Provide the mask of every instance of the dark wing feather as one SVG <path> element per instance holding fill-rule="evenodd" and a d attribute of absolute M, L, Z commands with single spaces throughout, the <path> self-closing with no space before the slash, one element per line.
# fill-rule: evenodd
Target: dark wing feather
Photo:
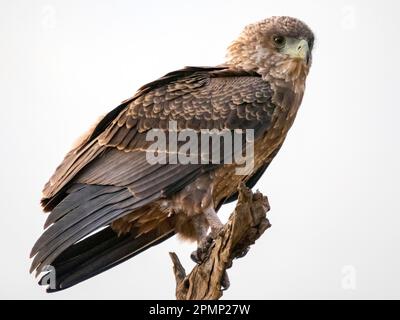
<path fill-rule="evenodd" d="M 174 235 L 173 227 L 169 223 L 165 223 L 161 228 L 157 228 L 148 233 L 142 235 L 138 237 L 133 233 L 119 236 L 109 227 L 101 231 L 70 247 L 59 256 L 52 264 L 56 273 L 56 282 L 54 288 L 48 288 L 47 292 L 55 292 L 66 289 L 78 283 L 88 279 L 109 269 L 133 257 L 147 249 L 160 243 L 166 240 Z M 47 278 L 45 274 L 38 283 L 42 285 L 50 285 L 46 281 Z"/>
<path fill-rule="evenodd" d="M 80 199 L 80 206 L 76 209 L 70 212 L 47 229 L 34 246 L 32 253 L 36 255 L 32 263 L 31 271 L 37 268 L 40 272 L 43 266 L 51 264 L 57 256 L 70 246 L 84 237 L 102 227 L 111 223 L 116 219 L 135 210 L 143 205 L 160 198 L 158 193 L 154 195 L 144 199 L 132 197 L 129 191 L 125 188 L 120 188 L 103 186 L 107 195 L 100 201 L 88 201 L 85 199 Z M 97 187 L 88 185 L 87 188 Z M 113 192 L 109 193 L 110 188 Z M 94 206 L 91 202 L 95 202 Z"/>
<path fill-rule="evenodd" d="M 271 101 L 272 94 L 270 86 L 257 75 L 221 68 L 190 68 L 174 72 L 140 89 L 136 95 L 105 117 L 93 131 L 83 144 L 69 154 L 45 188 L 43 203 L 54 209 L 45 226 L 52 224 L 45 232 L 35 245 L 32 251 L 34 258 L 32 269 L 40 272 L 45 265 L 53 262 L 62 252 L 75 243 L 96 230 L 110 224 L 115 220 L 148 204 L 178 191 L 206 171 L 214 169 L 216 165 L 151 165 L 147 162 L 144 150 L 151 144 L 145 138 L 146 132 L 152 128 L 167 129 L 169 120 L 175 120 L 179 129 L 230 129 L 255 129 L 256 138 L 267 131 L 270 126 L 274 107 Z"/>

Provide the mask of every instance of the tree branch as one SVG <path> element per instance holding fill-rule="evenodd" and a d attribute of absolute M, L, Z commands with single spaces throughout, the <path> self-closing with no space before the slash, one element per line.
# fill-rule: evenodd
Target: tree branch
<path fill-rule="evenodd" d="M 173 268 L 176 280 L 176 296 L 177 300 L 216 300 L 222 297 L 223 292 L 221 288 L 221 282 L 224 276 L 226 270 L 232 266 L 232 261 L 245 255 L 252 244 L 271 226 L 265 214 L 270 210 L 268 199 L 258 192 L 254 194 L 243 184 L 238 187 L 239 194 L 237 206 L 221 232 L 212 244 L 204 261 L 200 264 L 195 266 L 189 275 L 187 275 L 176 254 L 170 253 L 174 268 Z"/>

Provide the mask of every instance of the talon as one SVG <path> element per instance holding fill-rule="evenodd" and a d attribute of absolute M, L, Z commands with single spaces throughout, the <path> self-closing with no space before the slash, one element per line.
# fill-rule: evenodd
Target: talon
<path fill-rule="evenodd" d="M 191 256 L 192 261 L 196 263 L 196 264 L 200 264 L 206 259 L 208 251 L 204 251 L 202 248 L 198 248 L 196 251 L 192 252 L 190 258 Z"/>
<path fill-rule="evenodd" d="M 202 262 L 198 255 L 198 250 L 194 251 L 193 251 L 190 256 L 191 260 L 197 264 L 200 264 Z"/>
<path fill-rule="evenodd" d="M 214 241 L 214 237 L 211 233 L 201 241 L 196 251 L 192 252 L 191 257 L 192 261 L 193 261 L 198 264 L 202 263 L 205 259 L 206 258 L 210 248 Z"/>

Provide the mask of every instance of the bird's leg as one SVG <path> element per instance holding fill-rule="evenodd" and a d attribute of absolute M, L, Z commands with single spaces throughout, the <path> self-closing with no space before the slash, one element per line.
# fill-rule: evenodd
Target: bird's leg
<path fill-rule="evenodd" d="M 212 206 L 203 211 L 203 213 L 207 221 L 208 225 L 205 229 L 205 231 L 203 227 L 198 242 L 198 246 L 197 250 L 192 253 L 191 257 L 193 261 L 197 263 L 201 263 L 205 258 L 213 241 L 216 238 L 223 227 L 223 224 L 218 217 L 216 211 Z M 207 233 L 208 226 L 212 229 L 208 235 Z"/>
<path fill-rule="evenodd" d="M 207 232 L 208 230 L 208 226 L 203 224 L 203 225 L 196 226 L 197 232 L 198 232 L 197 249 L 191 254 L 191 258 L 195 263 L 200 264 L 205 258 L 212 242 L 212 238 L 208 236 Z"/>
<path fill-rule="evenodd" d="M 210 207 L 203 211 L 206 218 L 211 229 L 210 236 L 214 239 L 216 238 L 223 227 L 223 224 L 219 218 L 217 214 L 217 213 L 213 207 Z"/>

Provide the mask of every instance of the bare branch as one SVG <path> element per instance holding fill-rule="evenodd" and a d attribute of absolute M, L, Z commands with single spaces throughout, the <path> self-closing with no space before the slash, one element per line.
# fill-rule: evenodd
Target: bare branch
<path fill-rule="evenodd" d="M 239 195 L 238 202 L 236 207 L 225 226 L 211 246 L 205 260 L 194 268 L 189 275 L 187 275 L 176 254 L 169 253 L 174 265 L 174 272 L 176 280 L 176 296 L 177 300 L 216 300 L 222 297 L 223 293 L 221 283 L 226 270 L 232 266 L 232 261 L 236 258 L 243 257 L 247 252 L 249 248 L 271 225 L 266 217 L 266 213 L 270 210 L 268 199 L 258 192 L 254 194 L 243 184 L 238 187 Z"/>

